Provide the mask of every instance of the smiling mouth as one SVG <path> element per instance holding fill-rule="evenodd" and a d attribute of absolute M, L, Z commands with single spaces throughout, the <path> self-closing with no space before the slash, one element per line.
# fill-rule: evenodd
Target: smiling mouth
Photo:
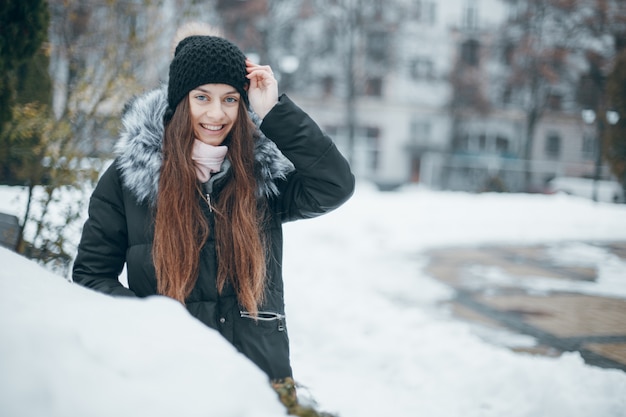
<path fill-rule="evenodd" d="M 214 125 L 200 124 L 202 128 L 203 128 L 210 131 L 218 131 L 223 129 L 224 125 Z"/>

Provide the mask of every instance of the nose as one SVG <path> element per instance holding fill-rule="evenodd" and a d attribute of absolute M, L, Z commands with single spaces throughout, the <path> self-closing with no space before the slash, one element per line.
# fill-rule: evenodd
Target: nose
<path fill-rule="evenodd" d="M 205 113 L 208 117 L 212 119 L 217 120 L 221 119 L 225 114 L 225 112 L 222 106 L 222 103 L 218 101 L 212 101 L 206 108 Z"/>

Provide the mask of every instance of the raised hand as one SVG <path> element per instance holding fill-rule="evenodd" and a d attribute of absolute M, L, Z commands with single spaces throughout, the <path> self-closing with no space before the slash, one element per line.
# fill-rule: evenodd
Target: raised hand
<path fill-rule="evenodd" d="M 278 101 L 278 85 L 277 81 L 274 77 L 271 67 L 266 65 L 258 65 L 247 59 L 246 62 L 246 68 L 248 72 L 247 78 L 251 81 L 248 91 L 248 96 L 252 110 L 263 119 L 267 113 L 271 110 Z"/>

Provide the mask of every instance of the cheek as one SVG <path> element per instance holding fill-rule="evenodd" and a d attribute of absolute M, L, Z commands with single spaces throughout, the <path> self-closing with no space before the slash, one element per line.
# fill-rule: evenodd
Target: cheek
<path fill-rule="evenodd" d="M 195 123 L 198 119 L 199 115 L 197 110 L 194 106 L 190 106 L 189 111 L 189 115 L 192 122 Z"/>
<path fill-rule="evenodd" d="M 229 109 L 228 112 L 229 117 L 234 124 L 237 120 L 238 116 L 238 109 L 236 106 L 235 108 Z"/>

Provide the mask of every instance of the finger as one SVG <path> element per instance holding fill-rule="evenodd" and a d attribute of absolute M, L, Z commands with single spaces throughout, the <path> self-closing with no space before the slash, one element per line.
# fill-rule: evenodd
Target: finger
<path fill-rule="evenodd" d="M 260 70 L 268 72 L 271 75 L 273 75 L 273 71 L 269 65 L 260 65 L 256 64 L 249 60 L 246 60 L 246 68 L 249 73 L 250 73 L 254 71 Z"/>
<path fill-rule="evenodd" d="M 274 78 L 274 75 L 271 69 L 260 69 L 256 68 L 258 69 L 248 69 L 248 72 L 247 77 L 251 79 L 253 77 L 257 77 L 265 79 L 266 78 Z"/>
<path fill-rule="evenodd" d="M 274 75 L 271 69 L 260 68 L 252 69 L 252 68 L 248 70 L 248 76 L 252 75 L 261 76 L 272 76 Z"/>
<path fill-rule="evenodd" d="M 252 85 L 258 84 L 265 85 L 275 82 L 275 79 L 273 75 L 265 70 L 254 70 L 246 76 L 251 81 Z"/>

